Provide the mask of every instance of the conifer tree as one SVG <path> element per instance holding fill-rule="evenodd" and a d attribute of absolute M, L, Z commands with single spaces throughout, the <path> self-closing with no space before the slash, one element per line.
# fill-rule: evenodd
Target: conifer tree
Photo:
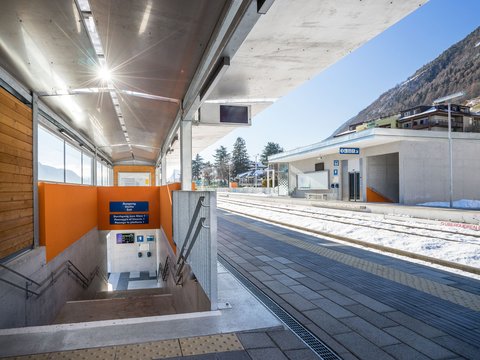
<path fill-rule="evenodd" d="M 244 139 L 240 137 L 238 137 L 235 142 L 233 147 L 232 156 L 232 164 L 231 173 L 232 177 L 236 177 L 237 175 L 245 172 L 249 170 L 250 161 L 247 152 L 246 143 Z"/>
<path fill-rule="evenodd" d="M 263 151 L 261 155 L 260 160 L 264 165 L 267 165 L 269 156 L 283 152 L 284 150 L 278 143 L 270 142 L 268 142 Z"/>

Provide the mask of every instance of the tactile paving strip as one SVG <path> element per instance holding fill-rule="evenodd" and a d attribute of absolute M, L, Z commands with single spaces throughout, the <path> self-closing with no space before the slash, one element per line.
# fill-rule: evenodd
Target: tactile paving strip
<path fill-rule="evenodd" d="M 223 334 L 217 335 L 196 337 L 180 339 L 180 345 L 182 350 L 183 356 L 196 355 L 220 352 L 225 352 L 239 350 L 243 350 L 243 347 L 235 334 L 231 333 L 232 334 Z"/>
<path fill-rule="evenodd" d="M 112 347 L 105 347 L 103 348 L 98 348 L 86 349 L 70 351 L 58 352 L 49 354 L 48 360 L 52 360 L 88 360 L 92 359 L 99 360 L 115 360 L 115 349 Z"/>
<path fill-rule="evenodd" d="M 118 346 L 116 346 L 116 355 L 115 360 L 131 360 L 156 359 L 180 356 L 182 355 L 178 340 L 163 340 L 165 341 L 160 341 L 137 344 Z"/>
<path fill-rule="evenodd" d="M 36 354 L 34 355 L 28 355 L 22 356 L 5 358 L 8 360 L 48 360 L 50 355 L 51 354 Z"/>

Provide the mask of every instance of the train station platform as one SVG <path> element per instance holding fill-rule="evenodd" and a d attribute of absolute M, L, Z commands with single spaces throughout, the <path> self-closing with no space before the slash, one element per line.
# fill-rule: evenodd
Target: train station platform
<path fill-rule="evenodd" d="M 276 302 L 343 359 L 435 359 L 478 358 L 480 351 L 480 281 L 433 268 L 323 239 L 277 226 L 224 212 L 219 212 L 219 255 L 265 294 Z"/>
<path fill-rule="evenodd" d="M 476 359 L 480 351 L 480 281 L 404 260 L 330 241 L 321 238 L 223 211 L 218 211 L 219 299 L 223 309 L 208 313 L 199 313 L 191 319 L 184 315 L 150 319 L 142 318 L 90 323 L 38 327 L 33 331 L 25 329 L 0 330 L 0 358 L 21 348 L 23 356 L 12 357 L 16 359 L 188 359 L 193 360 L 216 359 L 303 359 L 350 359 Z"/>

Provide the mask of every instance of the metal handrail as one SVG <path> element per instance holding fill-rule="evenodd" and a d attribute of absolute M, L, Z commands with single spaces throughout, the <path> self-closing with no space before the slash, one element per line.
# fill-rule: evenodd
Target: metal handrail
<path fill-rule="evenodd" d="M 188 230 L 178 258 L 177 261 L 177 266 L 182 261 L 183 255 L 192 231 L 195 224 L 201 208 L 203 205 L 204 207 L 203 202 L 205 198 L 204 196 L 200 196 L 197 202 L 192 219 L 192 221 L 190 222 Z"/>
<path fill-rule="evenodd" d="M 81 284 L 82 288 L 88 288 L 96 275 L 99 275 L 99 265 L 92 272 L 90 278 L 84 275 L 82 271 L 69 260 L 68 259 L 54 270 L 42 281 L 38 282 L 18 272 L 3 264 L 0 264 L 0 267 L 28 281 L 26 282 L 25 287 L 24 287 L 6 279 L 0 278 L 1 281 L 19 289 L 26 291 L 26 297 L 28 298 L 30 294 L 35 295 L 38 297 L 42 295 L 50 286 L 54 284 L 59 276 L 66 270 L 74 276 Z M 36 292 L 28 288 L 33 284 L 37 286 Z"/>
<path fill-rule="evenodd" d="M 176 274 L 177 282 L 176 280 L 177 286 L 180 282 L 181 278 L 181 273 L 186 262 L 191 252 L 196 241 L 201 230 L 204 226 L 204 223 L 206 219 L 205 217 L 202 217 L 198 223 L 193 237 L 188 247 L 185 257 L 182 258 L 182 261 L 179 266 L 176 272 Z"/>
<path fill-rule="evenodd" d="M 40 296 L 41 294 L 42 293 L 38 293 L 32 290 L 28 289 L 28 283 L 23 287 L 7 280 L 0 278 L 0 282 L 1 281 L 19 289 L 24 290 L 27 292 L 27 299 L 29 293 L 33 295 Z"/>
<path fill-rule="evenodd" d="M 0 264 L 0 268 L 1 267 L 13 273 L 18 276 L 23 278 L 23 279 L 27 280 L 32 283 L 38 286 L 42 286 L 39 283 L 28 277 L 10 268 L 3 264 Z M 0 279 L 0 280 L 4 280 L 2 279 Z"/>

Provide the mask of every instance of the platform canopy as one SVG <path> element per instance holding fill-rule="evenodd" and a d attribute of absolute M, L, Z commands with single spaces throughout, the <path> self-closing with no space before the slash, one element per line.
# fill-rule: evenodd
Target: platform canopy
<path fill-rule="evenodd" d="M 61 117 L 73 132 L 86 139 L 114 163 L 140 162 L 154 164 L 168 152 L 176 153 L 179 123 L 184 119 L 193 120 L 193 154 L 201 151 L 239 125 L 222 125 L 201 116 L 218 111 L 220 105 L 249 105 L 251 118 L 297 86 L 311 78 L 422 5 L 426 0 L 381 1 L 375 0 L 294 0 L 2 0 L 0 15 L 0 64 L 3 72 L 15 78 L 29 91 L 35 92 L 46 106 Z"/>

